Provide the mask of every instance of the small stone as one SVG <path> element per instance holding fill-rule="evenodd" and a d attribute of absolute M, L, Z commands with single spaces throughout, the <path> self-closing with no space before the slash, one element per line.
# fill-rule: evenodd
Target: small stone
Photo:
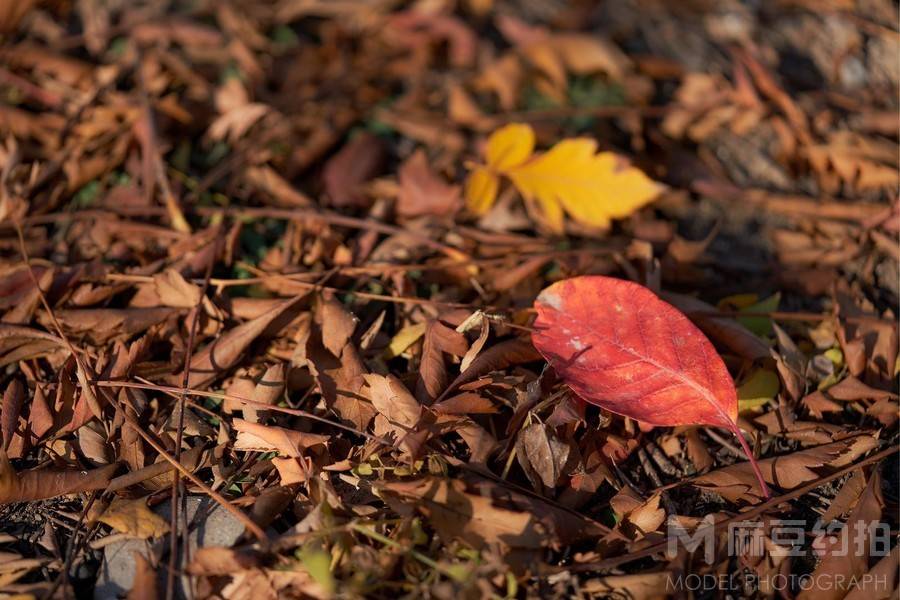
<path fill-rule="evenodd" d="M 94 600 L 111 600 L 121 597 L 131 589 L 135 570 L 134 552 L 140 553 L 148 558 L 152 555 L 159 557 L 169 544 L 168 536 L 155 540 L 146 540 L 130 538 L 114 542 L 104 547 L 104 556 L 98 572 L 94 595 Z M 198 547 L 222 546 L 229 547 L 239 539 L 244 529 L 243 525 L 226 510 L 209 499 L 198 496 L 187 497 L 187 510 L 189 522 L 192 526 L 190 537 L 190 546 L 192 555 Z M 154 508 L 154 512 L 169 521 L 171 517 L 171 502 L 167 501 Z M 202 509 L 201 515 L 207 515 L 199 524 L 193 525 L 198 509 Z M 179 588 L 179 597 L 184 597 Z"/>

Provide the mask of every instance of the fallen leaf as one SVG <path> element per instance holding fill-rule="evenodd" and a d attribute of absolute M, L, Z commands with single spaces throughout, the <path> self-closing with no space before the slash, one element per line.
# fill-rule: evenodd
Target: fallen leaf
<path fill-rule="evenodd" d="M 582 276 L 558 282 L 543 290 L 535 301 L 537 314 L 532 335 L 534 345 L 567 384 L 585 400 L 611 411 L 652 425 L 665 426 L 706 424 L 724 427 L 734 433 L 743 446 L 752 467 L 756 467 L 755 460 L 737 425 L 738 405 L 735 387 L 726 367 L 711 344 L 686 316 L 644 287 L 634 283 L 602 276 Z M 767 490 L 760 474 L 760 485 Z"/>
<path fill-rule="evenodd" d="M 457 376 L 446 388 L 438 399 L 440 401 L 461 386 L 471 382 L 492 371 L 506 368 L 511 365 L 527 363 L 538 360 L 541 356 L 530 342 L 516 338 L 502 341 L 479 354 L 470 364 L 466 371 Z"/>
<path fill-rule="evenodd" d="M 468 179 L 465 194 L 468 207 L 476 214 L 484 214 L 494 203 L 499 185 L 498 174 L 527 160 L 533 152 L 535 141 L 534 133 L 530 125 L 513 123 L 498 129 L 488 138 L 484 152 L 487 169 L 477 168 Z"/>
<path fill-rule="evenodd" d="M 56 310 L 55 315 L 68 333 L 79 335 L 84 335 L 93 342 L 100 344 L 117 337 L 127 337 L 143 332 L 152 326 L 160 323 L 177 312 L 174 308 L 154 308 L 96 309 L 72 309 Z M 49 318 L 40 317 L 42 321 L 46 320 L 49 325 Z"/>
<path fill-rule="evenodd" d="M 458 356 L 464 356 L 468 349 L 468 343 L 464 335 L 447 326 L 439 320 L 431 320 L 425 332 L 419 371 L 420 377 L 417 387 L 417 396 L 428 405 L 447 388 L 448 379 L 444 353 Z"/>
<path fill-rule="evenodd" d="M 189 282 L 177 271 L 171 268 L 153 276 L 153 280 L 157 294 L 163 305 L 178 308 L 193 308 L 199 304 L 201 299 L 201 291 L 199 287 Z"/>
<path fill-rule="evenodd" d="M 811 578 L 812 585 L 802 590 L 797 600 L 839 600 L 845 597 L 851 582 L 863 582 L 862 576 L 868 571 L 869 559 L 874 546 L 872 538 L 874 534 L 874 528 L 881 520 L 884 503 L 882 496 L 882 481 L 879 472 L 875 469 L 856 506 L 848 517 L 846 525 L 834 535 L 823 535 L 812 543 L 814 549 L 820 553 L 820 560 Z M 849 582 L 845 585 L 824 584 L 825 580 Z"/>
<path fill-rule="evenodd" d="M 770 353 L 769 345 L 734 319 L 723 317 L 717 317 L 710 314 L 716 312 L 716 308 L 712 305 L 692 297 L 664 291 L 660 296 L 683 312 L 708 336 L 741 357 L 751 361 L 769 357 Z"/>
<path fill-rule="evenodd" d="M 0 504 L 46 499 L 69 494 L 104 489 L 109 483 L 111 477 L 118 468 L 115 464 L 91 470 L 35 470 L 18 473 L 13 469 L 5 452 L 0 451 Z"/>
<path fill-rule="evenodd" d="M 257 383 L 249 399 L 258 403 L 274 405 L 280 400 L 283 394 L 285 386 L 285 367 L 283 363 L 277 363 L 269 367 Z M 267 416 L 269 411 L 259 409 L 253 406 L 245 405 L 242 410 L 246 421 L 257 422 L 259 419 Z"/>
<path fill-rule="evenodd" d="M 494 403 L 478 394 L 473 392 L 465 392 L 445 399 L 431 406 L 432 410 L 438 413 L 459 415 L 464 414 L 489 414 L 499 412 Z"/>
<path fill-rule="evenodd" d="M 396 208 L 398 215 L 409 218 L 425 215 L 443 216 L 451 215 L 459 209 L 461 200 L 460 188 L 448 184 L 430 169 L 425 152 L 418 150 L 402 164 L 398 172 L 399 188 Z"/>
<path fill-rule="evenodd" d="M 135 565 L 135 572 L 132 586 L 127 596 L 127 600 L 155 600 L 159 598 L 158 588 L 157 583 L 156 572 L 146 557 L 140 552 L 135 551 L 132 554 Z"/>
<path fill-rule="evenodd" d="M 873 436 L 863 435 L 832 443 L 814 447 L 781 456 L 758 461 L 759 467 L 766 481 L 777 488 L 787 491 L 798 487 L 832 471 L 853 463 L 858 458 L 877 446 L 877 441 Z M 702 475 L 693 481 L 694 485 L 716 492 L 732 502 L 741 500 L 754 502 L 763 497 L 758 481 L 754 479 L 754 473 L 747 463 L 738 463 Z"/>
<path fill-rule="evenodd" d="M 418 324 L 409 325 L 403 328 L 393 336 L 385 352 L 386 357 L 390 359 L 401 355 L 411 346 L 423 336 L 427 328 L 427 323 L 416 323 Z"/>
<path fill-rule="evenodd" d="M 199 548 L 196 552 L 187 568 L 188 572 L 193 575 L 231 575 L 238 572 L 259 567 L 262 563 L 262 558 L 258 552 L 250 548 L 229 548 L 212 546 Z"/>
<path fill-rule="evenodd" d="M 362 192 L 361 185 L 380 172 L 386 157 L 385 147 L 379 138 L 369 133 L 363 133 L 354 137 L 336 154 L 326 163 L 322 177 L 332 204 L 339 207 L 358 206 L 369 204 L 366 197 Z"/>
<path fill-rule="evenodd" d="M 1 450 L 7 451 L 17 427 L 20 415 L 25 399 L 25 389 L 21 382 L 17 379 L 13 379 L 8 385 L 3 395 L 2 404 L 0 407 L 0 443 L 2 443 Z"/>
<path fill-rule="evenodd" d="M 236 364 L 250 344 L 270 328 L 275 329 L 289 321 L 294 316 L 293 311 L 305 297 L 301 296 L 293 299 L 284 301 L 262 315 L 235 327 L 214 340 L 193 356 L 190 365 L 190 374 L 187 385 L 191 388 L 203 388 L 213 381 L 223 372 Z M 183 375 L 179 373 L 170 377 L 169 381 L 174 385 L 181 385 Z"/>
<path fill-rule="evenodd" d="M 535 473 L 543 485 L 549 488 L 554 488 L 562 475 L 564 467 L 569 458 L 570 446 L 558 438 L 549 426 L 541 423 L 535 423 L 522 429 L 517 437 L 516 450 L 516 455 L 527 474 Z"/>
<path fill-rule="evenodd" d="M 764 405 L 776 396 L 780 390 L 780 382 L 776 373 L 766 369 L 757 369 L 738 387 L 737 391 L 739 411 L 743 411 L 760 407 Z"/>
<path fill-rule="evenodd" d="M 350 312 L 335 298 L 329 296 L 322 298 L 317 317 L 322 326 L 322 340 L 326 349 L 336 356 L 340 357 L 344 348 L 353 334 L 358 323 L 358 319 Z"/>
<path fill-rule="evenodd" d="M 127 535 L 144 539 L 159 537 L 169 532 L 170 528 L 167 521 L 150 510 L 144 498 L 129 500 L 116 498 L 98 519 L 118 531 Z"/>
<path fill-rule="evenodd" d="M 461 538 L 479 548 L 491 543 L 499 543 L 512 548 L 541 548 L 557 542 L 567 543 L 599 533 L 602 529 L 588 520 L 548 504 L 538 497 L 534 498 L 485 482 L 477 494 L 468 492 L 463 481 L 430 477 L 412 481 L 388 482 L 382 485 L 381 489 L 414 502 L 415 509 L 427 516 L 439 534 L 446 540 Z M 493 494 L 505 498 L 509 508 L 502 507 L 492 499 Z"/>
<path fill-rule="evenodd" d="M 900 586 L 897 564 L 900 563 L 900 546 L 894 546 L 893 550 L 880 560 L 859 579 L 859 584 L 848 592 L 843 600 L 885 600 L 896 597 Z"/>
<path fill-rule="evenodd" d="M 409 428 L 415 427 L 418 423 L 422 413 L 422 407 L 415 398 L 406 388 L 401 381 L 392 375 L 383 376 L 376 374 L 366 374 L 364 378 L 368 387 L 367 396 L 371 401 L 376 410 L 392 423 Z"/>
<path fill-rule="evenodd" d="M 609 228 L 612 218 L 622 218 L 655 199 L 663 188 L 638 169 L 628 166 L 621 157 L 609 152 L 598 152 L 595 140 L 584 138 L 562 140 L 545 153 L 531 157 L 534 141 L 534 134 L 529 125 L 511 124 L 497 131 L 489 138 L 485 153 L 487 167 L 479 170 L 467 189 L 466 196 L 470 207 L 478 214 L 485 212 L 493 203 L 497 187 L 494 181 L 499 174 L 507 176 L 528 202 L 536 202 L 553 232 L 563 232 L 563 212 L 565 211 L 577 221 L 590 227 Z"/>
<path fill-rule="evenodd" d="M 328 443 L 329 437 L 325 435 L 302 432 L 277 426 L 267 426 L 235 418 L 233 422 L 233 427 L 238 433 L 235 443 L 235 450 L 243 450 L 269 452 L 273 450 L 286 457 L 299 457 L 304 455 L 304 450 L 312 446 Z"/>

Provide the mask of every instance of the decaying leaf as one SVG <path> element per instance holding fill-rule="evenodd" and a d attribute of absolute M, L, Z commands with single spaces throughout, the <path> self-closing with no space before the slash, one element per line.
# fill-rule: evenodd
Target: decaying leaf
<path fill-rule="evenodd" d="M 70 494 L 102 489 L 106 487 L 118 466 L 114 464 L 91 470 L 53 470 L 49 469 L 28 471 L 16 473 L 4 452 L 0 452 L 0 504 L 38 500 Z"/>
<path fill-rule="evenodd" d="M 539 423 L 535 423 L 525 428 L 519 433 L 516 445 L 516 455 L 520 463 L 528 474 L 534 473 L 543 485 L 549 488 L 554 488 L 562 475 L 569 457 L 570 449 L 569 445 L 559 439 L 549 426 Z"/>
<path fill-rule="evenodd" d="M 799 451 L 782 456 L 758 461 L 760 469 L 766 482 L 778 489 L 790 490 L 815 479 L 831 470 L 848 465 L 875 447 L 878 441 L 871 436 L 864 435 Z M 764 496 L 749 464 L 740 463 L 704 474 L 694 481 L 695 485 L 716 492 L 731 501 L 743 500 L 752 502 Z"/>
<path fill-rule="evenodd" d="M 213 381 L 226 369 L 230 368 L 238 361 L 249 346 L 253 342 L 268 329 L 276 329 L 279 325 L 283 325 L 294 316 L 293 311 L 304 298 L 301 297 L 284 301 L 259 317 L 233 328 L 211 342 L 191 359 L 188 387 L 204 387 Z M 174 384 L 180 386 L 182 375 L 178 374 L 169 379 Z"/>
<path fill-rule="evenodd" d="M 97 518 L 102 522 L 110 526 L 117 531 L 139 538 L 156 538 L 168 533 L 170 528 L 167 521 L 150 510 L 147 505 L 146 500 L 142 498 L 130 500 L 117 499 Z"/>
<path fill-rule="evenodd" d="M 385 491 L 415 502 L 415 508 L 427 516 L 439 533 L 448 540 L 459 537 L 478 547 L 495 542 L 514 548 L 540 548 L 556 543 L 574 540 L 598 531 L 598 527 L 577 517 L 571 513 L 558 509 L 539 500 L 503 490 L 493 489 L 508 500 L 514 508 L 505 508 L 495 503 L 491 496 L 492 486 L 485 487 L 482 494 L 467 493 L 465 484 L 461 481 L 436 478 L 426 478 L 415 481 L 388 483 L 382 487 Z"/>
<path fill-rule="evenodd" d="M 399 183 L 400 187 L 397 200 L 397 212 L 401 215 L 407 217 L 415 217 L 425 215 L 445 216 L 453 214 L 460 207 L 461 201 L 460 188 L 446 183 L 436 174 L 429 167 L 425 153 L 419 149 L 400 168 L 398 172 Z"/>
<path fill-rule="evenodd" d="M 422 413 L 422 407 L 415 398 L 394 375 L 383 376 L 375 374 L 369 374 L 364 376 L 369 392 L 368 396 L 376 410 L 392 423 L 409 428 L 415 427 L 418 423 Z"/>
<path fill-rule="evenodd" d="M 301 457 L 307 447 L 328 443 L 328 437 L 323 435 L 301 432 L 280 427 L 263 425 L 235 418 L 233 425 L 238 434 L 235 444 L 236 449 L 268 452 L 273 450 L 286 457 Z"/>

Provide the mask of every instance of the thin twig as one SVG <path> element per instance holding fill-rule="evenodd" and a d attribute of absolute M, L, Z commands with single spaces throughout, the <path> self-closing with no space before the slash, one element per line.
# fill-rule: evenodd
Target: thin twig
<path fill-rule="evenodd" d="M 203 281 L 198 300 L 194 307 L 193 318 L 190 326 L 188 342 L 185 354 L 185 364 L 182 381 L 182 388 L 186 388 L 188 385 L 199 320 L 204 300 L 208 289 L 217 250 L 214 248 L 206 268 Z M 175 563 L 177 552 L 177 540 L 179 507 L 178 502 L 179 490 L 183 489 L 183 483 L 180 475 L 176 473 L 172 483 L 171 496 L 171 524 L 169 570 L 167 576 L 166 599 L 170 600 L 174 595 Z M 177 462 L 181 464 L 184 424 L 185 402 L 185 394 L 181 393 L 178 398 L 178 420 L 176 433 L 175 458 Z M 183 547 L 183 561 L 187 564 L 190 560 L 189 535 L 185 516 L 185 521 Z M 215 238 L 220 239 L 217 234 Z"/>

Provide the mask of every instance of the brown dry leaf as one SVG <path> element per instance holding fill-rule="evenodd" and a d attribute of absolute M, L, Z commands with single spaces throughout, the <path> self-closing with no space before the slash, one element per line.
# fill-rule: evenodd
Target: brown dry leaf
<path fill-rule="evenodd" d="M 357 349 L 349 343 L 345 348 L 338 362 L 333 359 L 323 359 L 314 354 L 312 360 L 320 389 L 325 398 L 332 403 L 336 412 L 359 429 L 365 429 L 377 412 L 373 405 L 358 394 L 364 384 L 363 376 L 367 370 Z"/>
<path fill-rule="evenodd" d="M 790 490 L 816 479 L 824 474 L 852 463 L 860 457 L 877 446 L 877 441 L 873 436 L 864 435 L 791 453 L 783 456 L 758 460 L 759 466 L 766 481 L 776 489 Z M 728 500 L 734 502 L 741 500 L 753 503 L 760 501 L 763 496 L 749 463 L 743 462 L 703 474 L 692 482 L 696 486 L 716 492 Z"/>
<path fill-rule="evenodd" d="M 232 143 L 236 142 L 264 117 L 272 112 L 272 108 L 266 104 L 258 103 L 249 103 L 230 109 L 212 122 L 207 130 L 207 134 L 211 140 L 216 141 L 226 140 Z"/>
<path fill-rule="evenodd" d="M 285 386 L 285 367 L 283 363 L 277 363 L 269 367 L 257 383 L 249 399 L 258 403 L 274 405 L 280 400 L 283 394 Z M 258 422 L 260 418 L 265 418 L 270 411 L 261 410 L 255 407 L 246 404 L 243 408 L 244 419 L 251 422 Z"/>
<path fill-rule="evenodd" d="M 846 526 L 835 536 L 822 536 L 813 542 L 813 547 L 821 556 L 819 563 L 811 578 L 812 586 L 801 591 L 797 600 L 809 600 L 813 598 L 825 600 L 839 600 L 847 595 L 847 589 L 843 586 L 819 583 L 827 579 L 837 581 L 839 576 L 846 582 L 861 581 L 862 576 L 867 572 L 871 548 L 872 527 L 880 521 L 884 504 L 881 488 L 881 477 L 876 469 L 872 475 L 856 506 L 848 518 Z"/>
<path fill-rule="evenodd" d="M 179 308 L 193 308 L 199 304 L 201 299 L 201 291 L 199 287 L 189 282 L 177 271 L 170 268 L 161 273 L 154 275 L 153 280 L 156 292 L 164 306 Z"/>
<path fill-rule="evenodd" d="M 619 522 L 613 535 L 620 534 L 625 536 L 629 539 L 637 540 L 658 529 L 666 521 L 666 511 L 659 506 L 661 497 L 659 493 L 655 493 L 646 500 L 642 498 L 630 487 L 625 487 L 616 494 L 610 501 L 610 505 L 616 513 Z"/>
<path fill-rule="evenodd" d="M 358 323 L 358 319 L 351 313 L 337 300 L 331 296 L 322 298 L 317 318 L 321 325 L 322 331 L 322 340 L 325 348 L 339 358 L 353 334 Z"/>
<path fill-rule="evenodd" d="M 418 424 L 421 417 L 423 408 L 398 378 L 392 375 L 385 376 L 374 374 L 366 374 L 364 378 L 368 387 L 368 393 L 363 392 L 370 400 L 377 411 L 392 423 L 407 428 L 413 428 Z"/>
<path fill-rule="evenodd" d="M 389 31 L 392 35 L 390 39 L 396 43 L 415 49 L 431 44 L 447 43 L 451 65 L 458 67 L 470 66 L 474 60 L 477 46 L 477 37 L 464 21 L 454 16 L 444 15 L 430 10 L 408 10 L 395 13 L 389 19 Z"/>
<path fill-rule="evenodd" d="M 13 379 L 8 385 L 3 395 L 2 404 L 0 407 L 0 443 L 2 443 L 1 449 L 4 451 L 8 450 L 14 434 L 17 428 L 20 415 L 25 399 L 25 389 L 21 382 L 17 379 Z"/>
<path fill-rule="evenodd" d="M 448 184 L 430 169 L 425 152 L 419 149 L 398 169 L 399 188 L 396 209 L 400 216 L 411 218 L 424 215 L 445 216 L 454 214 L 461 206 L 461 194 L 460 187 Z"/>
<path fill-rule="evenodd" d="M 859 585 L 849 591 L 843 600 L 887 600 L 891 598 L 895 598 L 900 590 L 900 576 L 897 566 L 900 561 L 900 546 L 894 546 L 893 550 L 887 555 L 880 559 L 860 580 Z"/>
<path fill-rule="evenodd" d="M 687 453 L 690 460 L 697 472 L 703 472 L 713 466 L 714 461 L 709 451 L 707 446 L 700 436 L 697 430 L 693 428 L 685 432 L 686 448 Z"/>
<path fill-rule="evenodd" d="M 70 494 L 103 489 L 108 485 L 111 477 L 119 465 L 111 465 L 91 470 L 52 470 L 48 469 L 28 471 L 17 473 L 10 463 L 5 452 L 0 451 L 0 504 L 40 500 Z"/>
<path fill-rule="evenodd" d="M 198 549 L 187 569 L 190 574 L 200 576 L 227 575 L 261 566 L 262 558 L 254 549 L 240 548 L 206 547 Z"/>
<path fill-rule="evenodd" d="M 326 163 L 323 173 L 323 180 L 332 204 L 339 207 L 358 206 L 368 205 L 368 201 L 361 189 L 362 185 L 381 171 L 386 155 L 384 145 L 377 136 L 367 133 L 362 133 L 353 138 L 336 154 Z"/>
<path fill-rule="evenodd" d="M 296 310 L 305 297 L 301 296 L 293 299 L 284 301 L 257 318 L 239 325 L 213 340 L 192 357 L 190 368 L 190 374 L 187 385 L 191 388 L 203 388 L 220 376 L 222 372 L 234 366 L 251 344 L 268 330 L 277 330 L 296 316 Z M 182 373 L 168 378 L 173 385 L 181 385 Z"/>
<path fill-rule="evenodd" d="M 866 477 L 862 469 L 853 471 L 850 476 L 843 484 L 838 492 L 831 501 L 827 509 L 822 515 L 822 522 L 829 523 L 847 513 L 856 505 L 860 497 L 866 488 Z"/>
<path fill-rule="evenodd" d="M 490 332 L 490 321 L 479 311 L 472 315 L 480 321 L 480 332 L 478 337 L 472 344 L 464 356 L 460 364 L 460 372 L 465 372 L 481 351 L 488 339 Z M 458 326 L 457 331 L 464 332 Z"/>
<path fill-rule="evenodd" d="M 94 343 L 102 344 L 114 338 L 131 336 L 145 331 L 149 328 L 164 321 L 171 316 L 177 314 L 177 310 L 169 308 L 128 308 L 124 309 L 66 309 L 54 311 L 56 316 L 66 331 L 72 334 L 85 336 Z M 46 322 L 52 328 L 48 318 L 42 314 L 39 318 L 42 322 Z"/>
<path fill-rule="evenodd" d="M 464 356 L 468 348 L 468 343 L 464 335 L 449 327 L 438 320 L 432 320 L 428 324 L 425 334 L 419 370 L 420 378 L 417 387 L 417 396 L 426 404 L 433 402 L 447 387 L 448 377 L 444 354 L 449 354 L 459 357 Z"/>
<path fill-rule="evenodd" d="M 490 414 L 498 412 L 497 407 L 488 399 L 474 392 L 466 392 L 447 398 L 431 406 L 431 409 L 437 413 L 452 415 L 475 414 Z"/>
<path fill-rule="evenodd" d="M 597 531 L 594 525 L 570 513 L 556 508 L 537 499 L 500 489 L 486 484 L 483 494 L 468 493 L 464 483 L 458 480 L 435 478 L 426 478 L 413 481 L 384 483 L 382 489 L 414 503 L 415 508 L 426 516 L 445 541 L 460 538 L 478 548 L 495 542 L 508 547 L 535 549 L 578 539 Z M 491 499 L 491 492 L 502 494 L 509 502 L 518 503 L 517 509 L 502 508 Z"/>
<path fill-rule="evenodd" d="M 170 528 L 167 521 L 150 510 L 144 498 L 129 500 L 116 498 L 108 508 L 97 519 L 116 530 L 127 535 L 144 539 L 159 537 L 169 532 Z"/>
<path fill-rule="evenodd" d="M 842 439 L 848 435 L 844 428 L 826 422 L 797 420 L 785 404 L 780 404 L 776 409 L 753 419 L 754 424 L 763 426 L 769 435 L 782 436 L 788 439 L 799 441 L 803 446 L 812 446 L 826 444 L 830 442 Z"/>
<path fill-rule="evenodd" d="M 526 363 L 541 359 L 540 355 L 534 348 L 530 341 L 517 338 L 500 342 L 484 351 L 472 361 L 467 370 L 459 375 L 446 388 L 438 399 L 440 401 L 451 392 L 466 384 L 471 382 L 492 371 L 504 369 L 511 365 Z"/>
<path fill-rule="evenodd" d="M 159 597 L 156 574 L 155 570 L 147 558 L 140 552 L 133 552 L 132 554 L 135 565 L 135 572 L 132 586 L 127 596 L 127 600 L 157 600 Z"/>
<path fill-rule="evenodd" d="M 485 429 L 470 419 L 455 420 L 453 429 L 463 440 L 468 447 L 470 452 L 469 457 L 469 463 L 474 464 L 485 465 L 493 452 L 498 448 L 499 443 L 495 437 Z M 441 422 L 441 418 L 437 421 Z"/>
<path fill-rule="evenodd" d="M 282 486 L 286 486 L 297 483 L 303 483 L 309 480 L 315 473 L 312 460 L 307 457 L 274 457 L 270 460 L 278 472 Z"/>
<path fill-rule="evenodd" d="M 900 183 L 900 173 L 897 169 L 896 155 L 898 151 L 896 144 L 881 140 L 871 139 L 846 131 L 839 131 L 831 135 L 827 144 L 809 146 L 805 148 L 806 157 L 818 175 L 820 184 L 828 194 L 839 191 L 841 181 L 852 189 L 861 191 L 881 188 L 895 190 Z"/>
<path fill-rule="evenodd" d="M 480 91 L 489 91 L 496 94 L 501 108 L 505 111 L 513 110 L 518 103 L 521 85 L 524 74 L 524 69 L 518 57 L 513 53 L 507 53 L 484 67 L 473 83 L 474 87 Z"/>
<path fill-rule="evenodd" d="M 570 34 L 557 34 L 525 45 L 520 50 L 525 57 L 550 80 L 556 90 L 563 91 L 567 84 L 566 72 L 577 75 L 586 75 L 599 72 L 609 75 L 612 79 L 621 81 L 632 66 L 630 59 L 609 41 L 594 35 Z"/>
<path fill-rule="evenodd" d="M 801 402 L 810 412 L 814 416 L 820 418 L 824 412 L 835 412 L 843 410 L 843 406 L 838 402 L 853 402 L 865 400 L 870 400 L 885 403 L 885 407 L 892 405 L 896 406 L 898 398 L 897 394 L 868 386 L 854 376 L 849 375 L 836 384 L 825 389 L 816 391 L 803 397 Z"/>
<path fill-rule="evenodd" d="M 536 474 L 539 482 L 549 488 L 554 488 L 564 472 L 565 466 L 569 459 L 570 445 L 559 439 L 549 426 L 541 423 L 535 423 L 522 429 L 517 436 L 516 447 L 516 456 L 527 475 Z"/>
<path fill-rule="evenodd" d="M 233 427 L 238 433 L 235 443 L 235 449 L 242 450 L 268 452 L 273 450 L 286 457 L 298 457 L 303 456 L 305 449 L 316 445 L 328 443 L 329 437 L 324 435 L 302 432 L 275 426 L 268 426 L 250 422 L 240 419 L 233 419 Z"/>

